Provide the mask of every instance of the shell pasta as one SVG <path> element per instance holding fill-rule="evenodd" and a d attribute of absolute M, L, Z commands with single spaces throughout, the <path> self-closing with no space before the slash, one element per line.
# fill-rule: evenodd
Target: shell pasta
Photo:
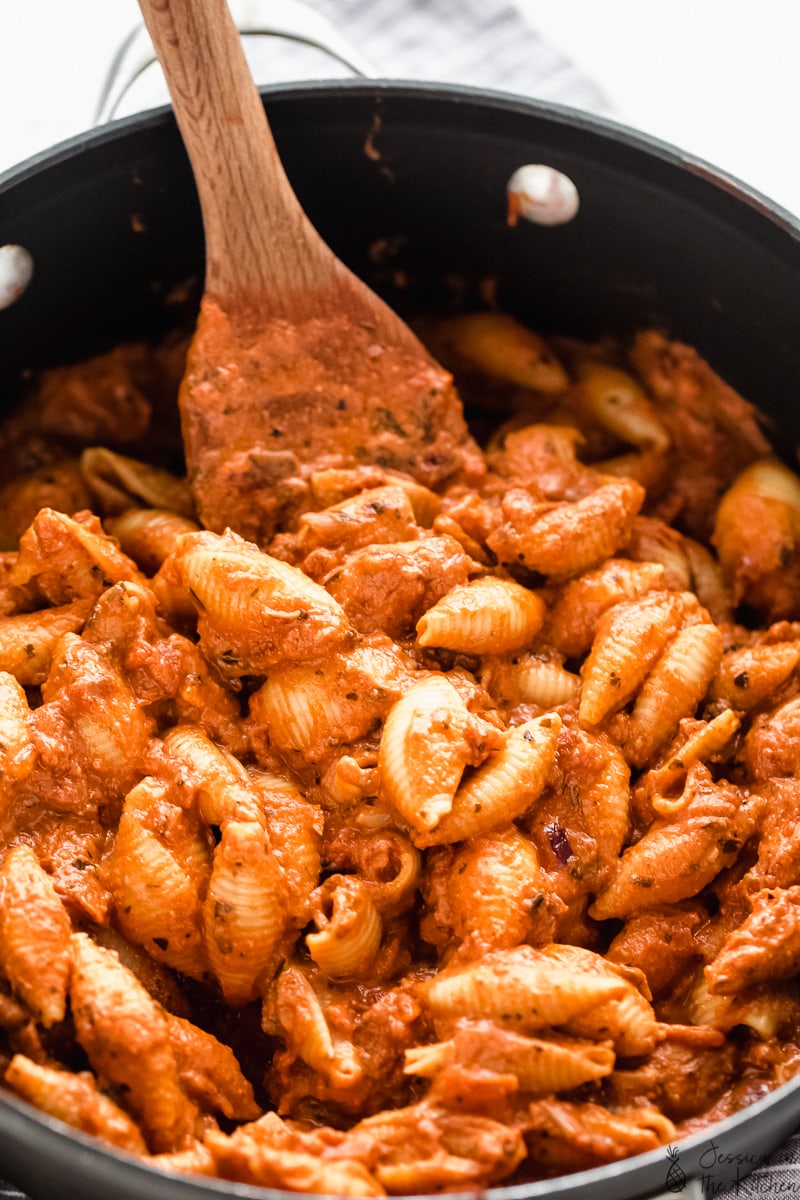
<path fill-rule="evenodd" d="M 649 330 L 629 345 L 543 338 L 504 313 L 475 313 L 427 323 L 424 334 L 470 400 L 500 414 L 484 448 L 471 441 L 448 478 L 387 467 L 380 438 L 401 436 L 388 397 L 374 442 L 298 464 L 269 492 L 270 448 L 241 468 L 255 507 L 246 529 L 203 528 L 146 389 L 103 388 L 148 360 L 161 397 L 179 356 L 139 345 L 43 376 L 29 400 L 0 426 L 9 464 L 0 566 L 0 1068 L 5 1087 L 43 1112 L 155 1167 L 264 1187 L 353 1196 L 480 1190 L 579 1171 L 668 1145 L 783 1083 L 800 1068 L 800 481 L 772 453 L 753 410 L 690 349 Z M 50 424 L 41 436 L 35 415 L 53 392 L 99 399 Z M 260 527 L 258 503 L 283 517 L 262 545 L 242 535 Z"/>

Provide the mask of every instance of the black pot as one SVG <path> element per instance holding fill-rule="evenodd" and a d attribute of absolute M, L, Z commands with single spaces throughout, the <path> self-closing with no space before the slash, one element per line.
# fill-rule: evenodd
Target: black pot
<path fill-rule="evenodd" d="M 402 311 L 445 299 L 454 286 L 476 297 L 484 280 L 496 280 L 498 302 L 538 328 L 584 336 L 625 335 L 654 324 L 697 347 L 718 372 L 773 418 L 779 450 L 790 458 L 800 437 L 800 408 L 795 397 L 800 365 L 800 225 L 788 214 L 697 160 L 622 128 L 578 113 L 513 97 L 450 87 L 348 82 L 263 90 L 280 153 L 303 206 L 335 252 Z M 188 161 L 169 110 L 159 110 L 75 139 L 0 177 L 0 243 L 19 242 L 33 254 L 36 274 L 26 294 L 0 317 L 0 397 L 9 405 L 32 368 L 75 360 L 132 336 L 156 336 L 191 322 L 202 278 L 202 229 Z M 0 1099 L 0 1173 L 42 1200 L 103 1198 L 168 1200 L 266 1196 L 262 1190 L 214 1181 L 163 1176 L 70 1130 L 11 1097 Z M 680 1166 L 687 1180 L 705 1176 L 712 1194 L 760 1161 L 800 1124 L 800 1079 L 680 1146 Z M 559 1196 L 564 1200 L 625 1200 L 664 1192 L 671 1160 L 663 1150 L 547 1183 L 496 1189 L 498 1200 Z M 580 192 L 581 210 L 570 224 L 552 228 L 506 224 L 505 183 L 517 166 L 539 161 L 569 174 Z M 409 286 L 396 288 L 399 270 Z"/>

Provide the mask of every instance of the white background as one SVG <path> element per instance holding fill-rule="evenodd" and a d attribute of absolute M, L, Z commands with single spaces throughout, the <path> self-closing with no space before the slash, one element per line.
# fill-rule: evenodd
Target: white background
<path fill-rule="evenodd" d="M 800 4 L 795 0 L 646 0 L 516 0 L 531 23 L 602 85 L 623 120 L 716 163 L 800 215 Z M 139 18 L 137 0 L 0 0 L 0 170 L 90 125 L 94 103 L 114 49 Z"/>

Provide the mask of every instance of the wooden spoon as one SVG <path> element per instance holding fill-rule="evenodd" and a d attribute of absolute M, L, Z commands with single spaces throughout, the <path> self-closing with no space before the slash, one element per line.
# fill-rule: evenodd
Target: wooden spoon
<path fill-rule="evenodd" d="M 264 546 L 278 523 L 308 504 L 309 478 L 315 469 L 371 463 L 408 473 L 432 488 L 480 467 L 450 375 L 437 365 L 406 325 L 337 259 L 306 218 L 284 172 L 226 0 L 138 0 L 167 79 L 177 120 L 192 164 L 202 211 L 206 243 L 205 293 L 179 397 L 189 475 L 201 519 L 211 529 L 230 527 Z"/>

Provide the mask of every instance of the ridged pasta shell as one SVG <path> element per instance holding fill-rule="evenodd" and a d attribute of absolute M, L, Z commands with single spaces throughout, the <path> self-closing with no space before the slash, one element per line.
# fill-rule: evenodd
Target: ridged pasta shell
<path fill-rule="evenodd" d="M 752 987 L 735 996 L 719 995 L 711 992 L 706 979 L 701 975 L 688 997 L 687 1010 L 692 1025 L 709 1026 L 726 1032 L 738 1025 L 747 1025 L 765 1042 L 772 1041 L 781 1027 L 797 1009 L 797 992 L 786 987 L 776 987 L 774 983 Z"/>
<path fill-rule="evenodd" d="M 522 325 L 509 315 L 498 312 L 478 312 L 438 321 L 430 332 L 432 350 L 446 366 L 466 368 L 549 395 L 557 395 L 567 387 L 569 379 L 562 365 L 539 335 Z"/>
<path fill-rule="evenodd" d="M 454 1058 L 454 1040 L 450 1039 L 445 1041 L 413 1047 L 404 1051 L 404 1074 L 432 1078 L 444 1067 L 450 1064 Z"/>
<path fill-rule="evenodd" d="M 276 985 L 276 1007 L 277 1017 L 289 1045 L 297 1056 L 332 1086 L 339 1088 L 352 1086 L 360 1081 L 364 1073 L 355 1047 L 345 1039 L 333 1036 L 318 996 L 302 971 L 296 967 L 288 966 L 281 972 Z"/>
<path fill-rule="evenodd" d="M 684 552 L 690 565 L 692 577 L 691 587 L 697 596 L 700 603 L 709 613 L 715 624 L 721 625 L 733 622 L 733 609 L 732 598 L 724 580 L 724 575 L 720 564 L 706 547 L 688 537 L 683 537 Z"/>
<path fill-rule="evenodd" d="M 368 977 L 382 940 L 383 928 L 381 917 L 372 900 L 369 887 L 357 876 L 332 876 L 322 886 L 314 915 L 317 931 L 306 936 L 306 943 L 310 956 L 328 978 L 336 980 L 350 980 Z"/>
<path fill-rule="evenodd" d="M 15 1054 L 4 1076 L 4 1084 L 45 1113 L 88 1134 L 99 1136 L 102 1140 L 131 1154 L 144 1157 L 147 1153 L 147 1147 L 140 1131 L 129 1115 L 100 1090 L 92 1075 L 88 1072 L 76 1073 L 39 1064 L 22 1054 Z"/>
<path fill-rule="evenodd" d="M 641 563 L 655 563 L 662 566 L 664 583 L 668 589 L 676 591 L 689 591 L 692 580 L 691 570 L 684 546 L 685 539 L 674 529 L 657 518 L 639 516 L 634 523 L 631 537 L 626 547 L 626 552 L 632 559 Z"/>
<path fill-rule="evenodd" d="M 432 1078 L 445 1066 L 452 1062 L 471 1068 L 516 1076 L 521 1091 L 543 1095 L 569 1090 L 610 1074 L 614 1068 L 615 1054 L 610 1045 L 568 1037 L 544 1039 L 524 1036 L 489 1021 L 461 1022 L 453 1039 L 406 1051 L 404 1073 Z"/>
<path fill-rule="evenodd" d="M 203 911 L 204 944 L 209 965 L 217 978 L 227 1003 L 233 1006 L 246 1004 L 257 996 L 260 982 L 269 969 L 274 967 L 286 926 L 286 884 L 276 860 L 270 849 L 267 832 L 259 821 L 229 821 L 222 828 L 221 840 L 215 849 L 213 867 Z"/>
<path fill-rule="evenodd" d="M 529 947 L 520 947 L 514 950 L 492 952 L 480 962 L 459 970 L 445 971 L 417 987 L 423 1003 L 435 1021 L 438 1032 L 440 1021 L 447 1028 L 450 1022 L 463 1018 L 491 1018 L 504 1026 L 522 1031 L 563 1024 L 575 1017 L 626 992 L 629 986 L 620 978 L 577 970 L 570 964 L 561 962 Z"/>
<path fill-rule="evenodd" d="M 690 802 L 692 790 L 684 787 L 680 796 L 661 794 L 671 792 L 679 783 L 693 763 L 710 761 L 726 747 L 740 727 L 741 719 L 730 709 L 726 709 L 708 722 L 698 723 L 698 727 L 683 741 L 679 735 L 662 766 L 654 768 L 641 777 L 637 786 L 648 797 L 655 812 L 665 816 L 675 815 Z"/>
<path fill-rule="evenodd" d="M 548 907 L 546 899 L 552 892 L 552 883 L 541 869 L 535 847 L 513 824 L 494 833 L 468 839 L 456 852 L 448 869 L 444 914 L 455 938 L 461 942 L 461 957 L 468 947 L 470 959 L 489 950 L 510 948 L 526 941 L 532 942 L 534 931 L 538 931 L 537 913 L 546 928 Z"/>
<path fill-rule="evenodd" d="M 626 754 L 632 765 L 641 768 L 653 759 L 672 739 L 682 719 L 692 716 L 705 695 L 722 659 L 723 641 L 721 631 L 713 624 L 703 623 L 690 626 L 678 632 L 666 648 L 645 680 L 634 705 L 625 746 Z M 795 655 L 800 658 L 800 646 Z"/>
<path fill-rule="evenodd" d="M 633 522 L 645 499 L 645 489 L 632 479 L 608 477 L 592 493 L 573 502 L 561 502 L 542 511 L 524 515 L 524 519 L 509 521 L 489 536 L 487 543 L 503 563 L 521 564 L 529 570 L 540 572 L 555 579 L 566 579 L 598 564 L 624 546 L 629 537 Z"/>
<path fill-rule="evenodd" d="M 577 702 L 580 694 L 581 680 L 579 676 L 566 670 L 556 662 L 544 660 L 531 655 L 520 660 L 515 673 L 516 681 L 521 698 L 524 702 L 544 708 L 550 708 Z"/>
<path fill-rule="evenodd" d="M 82 597 L 96 597 L 109 586 L 120 581 L 146 582 L 135 565 L 105 533 L 96 517 L 83 513 L 80 520 L 48 508 L 42 508 L 20 539 L 20 553 L 8 579 L 14 587 L 24 587 L 35 580 L 37 589 L 52 604 L 60 605 Z"/>
<path fill-rule="evenodd" d="M 633 984 L 628 984 L 625 993 L 567 1022 L 565 1027 L 571 1033 L 597 1041 L 606 1040 L 611 1041 L 617 1054 L 622 1057 L 632 1057 L 650 1054 L 658 1042 L 659 1027 L 651 1004 Z"/>
<path fill-rule="evenodd" d="M 206 532 L 185 535 L 162 569 L 190 593 L 199 612 L 198 625 L 201 648 L 212 658 L 223 676 L 230 678 L 263 673 L 282 662 L 318 658 L 352 637 L 343 609 L 322 587 L 297 568 L 273 557 L 229 531 L 222 536 Z"/>
<path fill-rule="evenodd" d="M 194 506 L 188 482 L 150 464 L 113 452 L 104 446 L 87 447 L 82 453 L 80 461 L 81 475 L 103 514 L 119 513 L 130 507 L 132 501 L 142 501 L 149 506 L 169 510 L 186 517 L 194 516 Z"/>
<path fill-rule="evenodd" d="M 470 737 L 479 726 L 454 687 L 443 675 L 432 675 L 409 689 L 388 713 L 379 749 L 379 767 L 382 792 L 412 829 L 422 831 L 434 829 L 450 810 L 464 769 L 472 759 L 475 749 Z"/>
<path fill-rule="evenodd" d="M 591 651 L 581 670 L 583 682 L 579 708 L 579 721 L 584 728 L 598 725 L 609 715 L 623 707 L 633 697 L 668 640 L 677 630 L 683 614 L 679 596 L 663 594 L 633 602 L 617 604 L 600 619 Z"/>
<path fill-rule="evenodd" d="M 315 805 L 306 800 L 296 785 L 288 779 L 250 768 L 248 774 L 261 802 L 273 851 L 282 870 L 293 898 L 292 914 L 305 922 L 309 919 L 308 904 L 312 892 L 318 884 L 321 865 L 320 859 L 324 821 L 322 811 Z"/>
<path fill-rule="evenodd" d="M 578 377 L 580 384 L 581 407 L 584 412 L 623 441 L 638 446 L 664 451 L 670 446 L 671 440 L 653 405 L 639 384 L 628 372 L 600 361 L 585 361 L 578 365 Z"/>
<path fill-rule="evenodd" d="M 310 548 L 322 546 L 351 552 L 369 545 L 406 541 L 415 537 L 417 532 L 413 508 L 405 489 L 394 483 L 367 489 L 319 512 L 307 512 L 300 515 L 299 522 L 304 546 Z"/>
<path fill-rule="evenodd" d="M 778 642 L 765 645 L 758 645 L 730 651 L 722 657 L 719 669 L 709 689 L 709 699 L 723 701 L 738 711 L 750 711 L 774 694 L 793 672 L 800 661 L 800 642 Z"/>
<path fill-rule="evenodd" d="M 379 861 L 384 861 L 387 857 L 391 869 L 396 868 L 396 873 L 388 878 L 384 877 L 389 872 L 369 872 L 369 862 L 372 857 L 372 845 L 368 842 L 365 852 L 367 879 L 374 904 L 384 919 L 397 915 L 405 911 L 413 901 L 417 891 L 422 871 L 422 856 L 405 835 L 387 829 L 376 836 L 373 843 L 381 854 Z M 386 855 L 387 845 L 390 851 Z"/>
<path fill-rule="evenodd" d="M 627 560 L 612 558 L 601 566 L 565 584 L 559 591 L 550 611 L 545 632 L 546 641 L 566 657 L 582 657 L 591 646 L 599 619 L 617 603 L 639 599 L 651 590 L 660 590 L 663 586 L 663 566 L 652 563 L 634 563 Z"/>
<path fill-rule="evenodd" d="M 726 581 L 732 588 L 734 602 L 749 598 L 752 590 L 764 576 L 776 580 L 778 575 L 795 556 L 800 538 L 800 481 L 796 474 L 775 458 L 765 458 L 755 462 L 742 471 L 720 501 L 717 510 L 712 542 L 716 548 Z"/>
<path fill-rule="evenodd" d="M 64 1018 L 71 958 L 70 939 L 72 929 L 70 920 L 48 874 L 44 871 L 34 851 L 28 845 L 18 845 L 8 850 L 0 864 L 0 966 L 15 992 L 19 995 L 47 1028 Z"/>
<path fill-rule="evenodd" d="M 94 944 L 87 934 L 77 932 L 72 938 L 71 1010 L 75 1021 L 77 1041 L 83 1048 L 94 1071 L 108 1086 L 117 1087 L 124 1093 L 126 1106 L 145 1132 L 150 1152 L 168 1151 L 184 1145 L 194 1132 L 198 1111 L 181 1088 L 174 1054 L 170 1044 L 167 1016 L 146 989 L 120 961 L 116 953 Z"/>
<path fill-rule="evenodd" d="M 455 587 L 422 616 L 417 625 L 418 642 L 422 647 L 435 646 L 470 654 L 508 653 L 528 645 L 542 626 L 545 613 L 544 603 L 533 591 L 512 581 L 487 576 Z"/>
<path fill-rule="evenodd" d="M 200 531 L 195 521 L 170 510 L 155 508 L 132 508 L 105 522 L 107 530 L 119 543 L 123 551 L 148 575 L 154 574 L 171 553 L 176 550 L 179 538 L 188 533 Z"/>
<path fill-rule="evenodd" d="M 34 764 L 34 753 L 29 728 L 30 710 L 25 692 L 13 674 L 0 670 L 0 799 L 9 793 L 14 784 L 29 774 Z"/>
<path fill-rule="evenodd" d="M 318 663 L 287 664 L 273 669 L 265 683 L 250 698 L 250 721 L 266 728 L 272 744 L 282 750 L 297 751 L 307 760 L 316 761 L 329 754 L 332 746 L 351 743 L 374 729 L 408 684 L 409 673 L 394 645 L 375 639 L 348 652 L 330 655 Z"/>
<path fill-rule="evenodd" d="M 145 779 L 128 794 L 123 807 L 113 849 L 105 864 L 105 874 L 115 905 L 117 923 L 122 933 L 134 944 L 143 946 L 153 959 L 194 978 L 202 978 L 206 969 L 201 936 L 201 904 L 211 871 L 211 854 L 208 847 L 191 828 L 191 818 L 172 804 L 167 790 L 153 780 Z M 171 844 L 169 848 L 150 826 L 169 826 Z M 175 841 L 182 834 L 183 844 L 176 855 Z"/>
<path fill-rule="evenodd" d="M 240 818 L 261 819 L 261 803 L 247 773 L 238 760 L 213 743 L 203 730 L 192 724 L 175 725 L 165 734 L 164 743 L 171 757 L 181 764 L 186 773 L 186 797 L 188 803 L 192 788 L 196 790 L 200 815 L 207 824 L 220 826 L 227 821 Z"/>
<path fill-rule="evenodd" d="M 503 748 L 491 755 L 456 792 L 449 812 L 442 816 L 433 828 L 414 836 L 413 840 L 421 848 L 464 840 L 501 827 L 516 819 L 538 798 L 545 786 L 553 761 L 562 721 L 558 713 L 549 713 L 507 731 Z"/>
<path fill-rule="evenodd" d="M 68 604 L 39 611 L 32 614 L 22 613 L 0 618 L 0 671 L 12 673 L 19 683 L 25 686 L 37 686 L 43 683 L 49 673 L 54 652 L 61 636 L 69 632 L 77 633 L 82 630 L 93 604 L 92 599 L 82 599 Z"/>

